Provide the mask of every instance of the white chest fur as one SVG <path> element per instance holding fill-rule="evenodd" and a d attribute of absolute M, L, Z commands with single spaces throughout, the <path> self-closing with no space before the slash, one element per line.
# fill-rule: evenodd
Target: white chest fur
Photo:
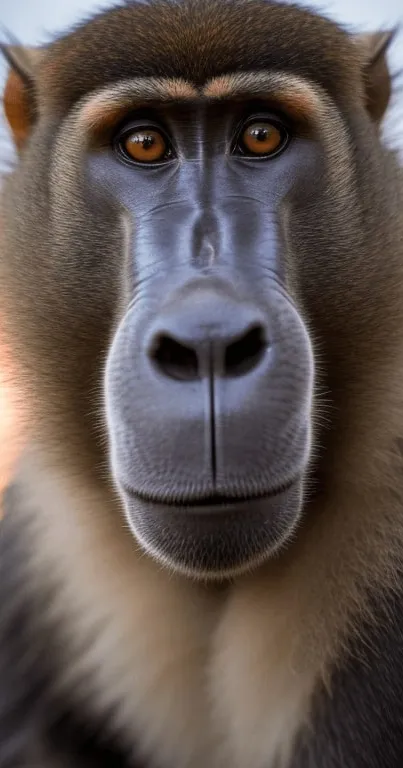
<path fill-rule="evenodd" d="M 37 499 L 30 500 L 41 507 L 39 530 L 41 559 L 34 564 L 36 576 L 47 578 L 54 571 L 64 585 L 50 611 L 60 629 L 65 656 L 64 671 L 54 685 L 71 690 L 95 713 L 113 710 L 116 716 L 110 728 L 121 735 L 122 740 L 144 755 L 150 765 L 160 768 L 269 768 L 273 765 L 286 765 L 293 739 L 306 714 L 316 674 L 310 664 L 301 667 L 297 662 L 298 614 L 294 600 L 283 600 L 288 584 L 272 574 L 245 577 L 226 591 L 213 590 L 168 573 L 142 554 L 123 525 L 121 516 L 93 492 L 75 494 L 70 485 L 66 495 L 47 478 Z M 52 506 L 58 497 L 57 509 Z"/>

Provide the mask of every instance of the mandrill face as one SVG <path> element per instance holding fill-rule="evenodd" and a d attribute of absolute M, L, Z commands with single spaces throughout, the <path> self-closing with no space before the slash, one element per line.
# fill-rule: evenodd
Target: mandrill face
<path fill-rule="evenodd" d="M 147 550 L 174 568 L 197 575 L 231 574 L 270 556 L 290 535 L 301 512 L 303 482 L 310 454 L 313 383 L 313 356 L 309 333 L 287 286 L 286 228 L 295 196 L 315 169 L 318 151 L 313 142 L 294 134 L 288 120 L 262 102 L 226 100 L 219 104 L 196 98 L 190 105 L 136 112 L 118 126 L 111 152 L 90 160 L 91 183 L 104 183 L 123 207 L 128 230 L 125 284 L 131 284 L 131 293 L 109 350 L 105 379 L 106 403 L 113 470 L 132 530 Z"/>

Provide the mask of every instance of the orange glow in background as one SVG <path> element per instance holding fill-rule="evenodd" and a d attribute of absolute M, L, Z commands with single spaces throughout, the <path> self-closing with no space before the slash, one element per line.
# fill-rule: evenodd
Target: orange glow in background
<path fill-rule="evenodd" d="M 1 496 L 6 486 L 10 482 L 17 459 L 22 446 L 22 430 L 21 421 L 19 417 L 21 406 L 17 408 L 14 388 L 12 384 L 12 375 L 13 371 L 12 360 L 9 350 L 2 339 L 0 330 L 0 516 L 2 512 L 1 505 Z"/>

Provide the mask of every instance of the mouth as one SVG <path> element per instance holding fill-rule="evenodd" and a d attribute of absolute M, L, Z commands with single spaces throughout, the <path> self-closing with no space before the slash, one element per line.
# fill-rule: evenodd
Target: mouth
<path fill-rule="evenodd" d="M 235 508 L 240 505 L 244 505 L 251 502 L 274 498 L 281 495 L 289 490 L 297 483 L 301 480 L 300 474 L 288 480 L 281 483 L 268 490 L 257 491 L 252 493 L 241 492 L 237 492 L 233 494 L 226 494 L 222 492 L 209 494 L 197 493 L 187 496 L 184 494 L 179 494 L 174 498 L 171 496 L 160 496 L 135 490 L 130 486 L 123 482 L 120 487 L 126 495 L 140 502 L 164 506 L 167 508 L 178 509 L 182 508 L 195 510 L 204 509 L 208 512 L 225 508 Z"/>
<path fill-rule="evenodd" d="M 156 560 L 173 570 L 196 579 L 209 580 L 227 579 L 253 569 L 274 555 L 290 538 L 300 517 L 302 506 L 302 478 L 299 476 L 268 491 L 241 496 L 221 494 L 201 495 L 178 499 L 156 499 L 134 491 L 126 486 L 121 488 L 126 516 L 131 530 L 143 549 Z"/>

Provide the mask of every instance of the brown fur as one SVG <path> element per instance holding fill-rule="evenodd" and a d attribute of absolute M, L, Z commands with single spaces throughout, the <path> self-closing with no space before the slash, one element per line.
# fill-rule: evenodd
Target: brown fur
<path fill-rule="evenodd" d="M 36 439 L 24 455 L 18 473 L 23 501 L 14 512 L 20 531 L 30 530 L 29 586 L 41 593 L 50 579 L 63 585 L 61 593 L 40 621 L 56 627 L 63 642 L 63 662 L 53 686 L 98 713 L 115 712 L 110 728 L 128 746 L 164 768 L 267 768 L 288 766 L 300 729 L 309 721 L 314 692 L 331 684 L 331 674 L 371 615 L 372 596 L 401 587 L 400 572 L 403 557 L 402 470 L 395 439 L 403 433 L 403 335 L 394 330 L 403 320 L 401 250 L 403 219 L 396 220 L 398 203 L 403 211 L 402 179 L 392 156 L 385 155 L 382 168 L 374 164 L 374 177 L 383 178 L 385 226 L 376 245 L 386 251 L 389 261 L 382 276 L 383 289 L 374 318 L 366 308 L 366 291 L 363 285 L 363 320 L 358 312 L 344 322 L 365 323 L 367 358 L 361 362 L 332 335 L 332 318 L 318 310 L 322 338 L 328 338 L 339 366 L 326 383 L 333 395 L 335 431 L 327 436 L 327 452 L 314 479 L 316 487 L 303 522 L 286 552 L 219 591 L 170 574 L 143 555 L 120 520 L 120 503 L 111 486 L 105 462 L 103 417 L 100 411 L 99 370 L 119 315 L 119 308 L 107 309 L 101 318 L 96 307 L 72 311 L 71 322 L 77 322 L 74 351 L 68 338 L 63 353 L 63 304 L 80 291 L 70 273 L 63 288 L 57 283 L 57 269 L 46 257 L 36 264 L 35 254 L 49 234 L 44 221 L 33 228 L 34 210 L 25 219 L 18 200 L 38 195 L 38 207 L 50 204 L 54 239 L 62 238 L 66 227 L 81 222 L 74 195 L 83 148 L 95 130 L 106 127 L 147 93 L 154 102 L 201 97 L 211 99 L 266 93 L 313 126 L 327 151 L 330 184 L 344 191 L 343 203 L 348 208 L 354 184 L 349 139 L 341 116 L 360 100 L 378 124 L 388 103 L 391 83 L 375 37 L 357 44 L 329 22 L 296 9 L 271 7 L 272 65 L 256 73 L 240 44 L 238 70 L 226 72 L 234 45 L 227 32 L 229 13 L 232 31 L 244 23 L 245 3 L 188 3 L 189 16 L 180 4 L 151 6 L 145 27 L 137 30 L 144 11 L 136 6 L 118 9 L 52 44 L 41 58 L 35 82 L 39 119 L 29 141 L 27 94 L 16 86 L 18 75 L 11 73 L 6 92 L 6 111 L 18 145 L 27 151 L 25 173 L 10 178 L 5 186 L 6 245 L 0 266 L 0 283 L 7 313 L 9 331 L 23 374 L 24 393 L 36 415 Z M 36 331 L 36 321 L 47 309 L 29 299 L 22 272 L 59 294 L 60 312 L 53 317 L 54 339 Z M 132 79 L 121 52 L 129 47 L 133 27 L 141 39 L 147 33 L 146 55 L 160 62 L 155 78 Z M 248 33 L 258 46 L 267 3 L 256 1 Z M 51 159 L 50 189 L 36 188 L 36 168 Z M 185 81 L 179 71 L 184 54 L 178 36 L 195 50 Z M 98 290 L 107 282 L 113 295 L 119 296 L 119 281 L 112 269 L 99 277 Z M 104 223 L 108 245 L 123 248 L 122 235 Z M 190 37 L 199 13 L 199 36 L 207 41 L 208 54 Z M 296 275 L 289 276 L 293 292 L 304 312 L 304 298 Z M 96 640 L 81 651 L 93 626 L 100 627 Z M 354 243 L 360 223 L 357 219 L 345 234 Z M 71 223 L 57 218 L 69 200 Z M 363 154 L 375 138 L 375 134 L 361 137 Z M 36 233 L 27 250 L 27 232 Z M 315 318 L 307 318 L 315 334 Z M 368 190 L 368 206 L 375 204 Z"/>

